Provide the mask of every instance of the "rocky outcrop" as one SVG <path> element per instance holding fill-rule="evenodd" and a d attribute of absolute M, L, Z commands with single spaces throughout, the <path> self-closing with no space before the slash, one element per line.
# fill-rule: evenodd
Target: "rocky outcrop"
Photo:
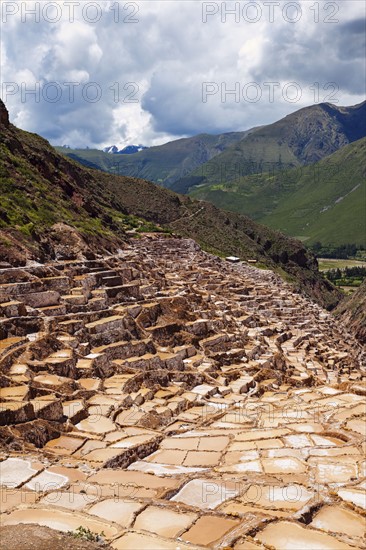
<path fill-rule="evenodd" d="M 47 421 L 41 419 L 17 425 L 13 430 L 16 439 L 21 440 L 38 448 L 44 447 L 47 442 L 60 436 L 60 430 L 61 426 L 57 426 Z"/>
<path fill-rule="evenodd" d="M 52 254 L 55 259 L 60 260 L 71 260 L 83 257 L 83 255 L 88 259 L 94 259 L 94 254 L 90 249 L 87 243 L 77 230 L 69 225 L 62 223 L 57 223 L 52 226 L 49 236 L 49 244 L 52 249 Z"/>
<path fill-rule="evenodd" d="M 346 298 L 340 303 L 335 312 L 336 316 L 341 320 L 351 333 L 355 335 L 356 337 L 362 344 L 366 344 L 366 279 L 359 288 L 350 296 Z"/>
<path fill-rule="evenodd" d="M 3 102 L 0 98 L 0 129 L 3 125 L 3 127 L 8 127 L 9 125 L 9 115 L 4 103 Z"/>

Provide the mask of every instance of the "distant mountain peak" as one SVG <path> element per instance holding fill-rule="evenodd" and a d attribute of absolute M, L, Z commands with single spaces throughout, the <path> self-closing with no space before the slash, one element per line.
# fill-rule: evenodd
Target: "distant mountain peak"
<path fill-rule="evenodd" d="M 103 148 L 103 152 L 111 154 L 134 154 L 138 152 L 148 148 L 148 147 L 145 146 L 140 144 L 138 145 L 130 145 L 126 146 L 121 149 L 120 149 L 115 145 L 110 146 Z"/>
<path fill-rule="evenodd" d="M 118 148 L 114 145 L 110 146 L 103 148 L 103 152 L 108 153 L 109 153 L 113 154 L 118 152 Z"/>

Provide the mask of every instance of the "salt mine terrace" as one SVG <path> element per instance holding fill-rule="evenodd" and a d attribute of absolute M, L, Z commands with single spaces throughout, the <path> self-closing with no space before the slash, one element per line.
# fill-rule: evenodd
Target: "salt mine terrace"
<path fill-rule="evenodd" d="M 120 254 L 93 261 L 66 261 L 0 271 L 0 343 L 1 525 L 37 524 L 64 531 L 75 531 L 80 525 L 104 536 L 113 549 L 176 549 L 213 548 L 297 550 L 311 549 L 364 549 L 366 465 L 365 352 L 331 315 L 293 290 L 275 274 L 241 263 L 231 264 L 201 251 L 192 240 L 148 236 L 131 243 Z"/>

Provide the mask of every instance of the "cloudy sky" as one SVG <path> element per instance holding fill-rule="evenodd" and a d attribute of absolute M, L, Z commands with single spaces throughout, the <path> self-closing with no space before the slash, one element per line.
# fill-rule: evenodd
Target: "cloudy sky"
<path fill-rule="evenodd" d="M 361 0 L 317 1 L 313 0 L 281 1 L 206 2 L 197 0 L 89 1 L 47 1 L 35 2 L 1 0 L 1 96 L 8 106 L 12 122 L 22 128 L 40 134 L 55 144 L 67 144 L 73 147 L 101 147 L 113 144 L 141 143 L 151 145 L 203 132 L 216 133 L 242 130 L 274 121 L 304 106 L 325 101 L 341 105 L 351 105 L 364 101 L 365 63 L 365 3 Z"/>

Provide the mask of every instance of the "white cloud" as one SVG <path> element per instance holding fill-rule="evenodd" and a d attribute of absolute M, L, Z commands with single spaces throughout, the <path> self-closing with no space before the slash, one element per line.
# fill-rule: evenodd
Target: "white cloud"
<path fill-rule="evenodd" d="M 365 3 L 351 0 L 344 2 L 298 2 L 302 15 L 295 24 L 288 21 L 298 15 L 291 2 L 274 3 L 272 23 L 269 8 L 262 2 L 241 2 L 238 16 L 227 14 L 223 24 L 224 9 L 233 9 L 238 2 L 206 2 L 175 0 L 167 1 L 120 3 L 117 13 L 115 1 L 99 1 L 99 22 L 89 22 L 96 12 L 92 9 L 85 13 L 85 3 L 76 8 L 74 22 L 68 20 L 69 10 L 61 0 L 62 18 L 57 24 L 44 19 L 42 12 L 38 23 L 28 16 L 26 22 L 21 9 L 2 24 L 2 83 L 15 83 L 2 90 L 2 96 L 7 102 L 12 120 L 25 129 L 40 133 L 55 143 L 68 143 L 73 146 L 103 146 L 115 143 L 137 142 L 151 145 L 193 133 L 239 130 L 271 122 L 307 104 L 327 99 L 330 90 L 324 89 L 330 81 L 339 87 L 334 96 L 340 105 L 360 102 L 364 97 L 363 26 Z M 43 87 L 58 81 L 62 94 L 57 102 L 41 100 L 38 104 L 30 94 L 22 99 L 21 82 L 29 88 L 37 82 Z M 284 92 L 289 82 L 296 82 L 301 90 L 301 99 L 294 104 Z M 202 102 L 202 84 L 212 82 L 217 92 Z M 253 102 L 248 85 L 255 81 L 261 94 L 259 102 Z M 267 82 L 278 82 L 272 98 Z M 239 100 L 234 94 L 226 93 L 239 85 Z M 319 82 L 319 97 L 314 96 L 313 86 Z M 203 20 L 204 11 L 217 12 Z M 19 6 L 32 6 L 32 2 L 18 2 Z M 257 14 L 259 18 L 257 22 L 250 22 Z M 5 91 L 14 91 L 6 97 Z M 129 100 L 138 98 L 138 104 Z"/>
<path fill-rule="evenodd" d="M 75 22 L 71 24 L 63 21 L 57 29 L 53 37 L 54 45 L 53 49 L 54 63 L 55 67 L 62 69 L 61 67 L 83 69 L 97 65 L 103 56 L 103 52 L 98 43 L 97 27 L 92 27 L 84 22 Z"/>

